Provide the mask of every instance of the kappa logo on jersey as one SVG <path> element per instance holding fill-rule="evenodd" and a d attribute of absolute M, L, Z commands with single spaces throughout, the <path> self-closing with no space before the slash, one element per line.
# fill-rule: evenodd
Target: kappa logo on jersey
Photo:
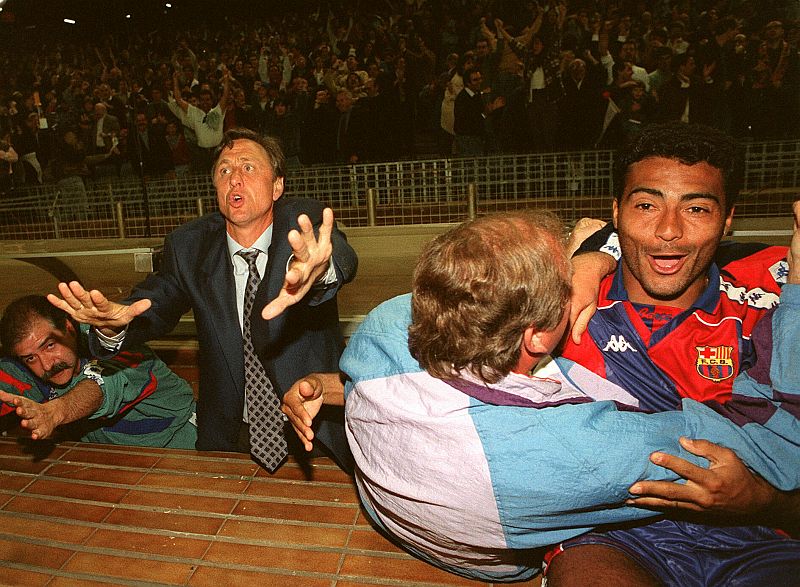
<path fill-rule="evenodd" d="M 612 335 L 603 350 L 603 352 L 609 351 L 618 352 L 623 352 L 630 351 L 635 353 L 639 352 L 621 335 Z"/>
<path fill-rule="evenodd" d="M 96 360 L 87 363 L 83 370 L 84 375 L 88 378 L 94 381 L 100 385 L 104 385 L 104 380 L 102 376 L 103 367 L 98 364 Z"/>
<path fill-rule="evenodd" d="M 732 358 L 733 346 L 697 346 L 697 356 L 696 369 L 701 376 L 716 383 L 732 377 L 735 373 L 734 362 Z"/>

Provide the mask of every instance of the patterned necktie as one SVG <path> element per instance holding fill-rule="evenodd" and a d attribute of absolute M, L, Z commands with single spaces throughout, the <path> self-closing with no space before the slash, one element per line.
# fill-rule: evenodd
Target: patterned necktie
<path fill-rule="evenodd" d="M 251 455 L 270 472 L 274 472 L 286 457 L 288 452 L 284 429 L 283 415 L 280 410 L 280 402 L 261 362 L 255 352 L 251 336 L 251 313 L 260 281 L 256 264 L 258 251 L 241 251 L 237 252 L 248 264 L 249 272 L 244 296 L 243 319 L 243 341 L 245 376 L 245 391 L 250 429 Z"/>

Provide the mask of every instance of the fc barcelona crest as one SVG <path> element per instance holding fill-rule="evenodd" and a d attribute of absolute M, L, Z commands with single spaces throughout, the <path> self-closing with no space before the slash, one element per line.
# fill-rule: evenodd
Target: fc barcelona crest
<path fill-rule="evenodd" d="M 733 347 L 729 346 L 697 346 L 697 356 L 696 369 L 700 376 L 716 383 L 729 378 L 735 374 L 734 363 L 732 357 Z"/>

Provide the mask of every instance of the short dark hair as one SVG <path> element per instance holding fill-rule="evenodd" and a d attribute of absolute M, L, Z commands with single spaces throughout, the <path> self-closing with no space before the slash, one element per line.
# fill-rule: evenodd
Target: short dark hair
<path fill-rule="evenodd" d="M 563 227 L 556 215 L 543 211 L 520 211 L 486 216 L 460 225 L 431 241 L 422 252 L 414 272 L 412 288 L 412 324 L 409 328 L 409 350 L 422 367 L 432 376 L 443 379 L 458 377 L 459 372 L 466 369 L 489 384 L 498 381 L 512 370 L 519 360 L 524 330 L 531 326 L 541 331 L 553 330 L 561 321 L 571 290 L 571 267 L 563 245 Z"/>
<path fill-rule="evenodd" d="M 722 172 L 725 194 L 726 213 L 730 211 L 736 203 L 743 179 L 743 156 L 736 142 L 733 138 L 717 129 L 703 125 L 674 121 L 661 124 L 647 125 L 617 152 L 614 165 L 614 196 L 617 201 L 621 200 L 630 167 L 634 164 L 645 159 L 657 157 L 676 160 L 690 166 L 704 161 Z"/>
<path fill-rule="evenodd" d="M 212 176 L 216 166 L 217 162 L 225 149 L 231 148 L 235 140 L 250 140 L 260 145 L 265 151 L 271 164 L 274 177 L 285 177 L 285 155 L 278 139 L 271 136 L 261 134 L 246 128 L 239 127 L 230 129 L 224 133 L 222 140 L 214 152 L 212 166 Z"/>
<path fill-rule="evenodd" d="M 44 295 L 27 295 L 12 301 L 7 307 L 0 321 L 0 344 L 2 344 L 3 352 L 8 355 L 14 355 L 13 348 L 29 333 L 31 325 L 36 318 L 44 318 L 54 327 L 60 329 L 65 328 L 67 323 L 73 321 L 67 313 L 51 304 Z M 77 324 L 73 322 L 74 326 L 78 329 Z"/>

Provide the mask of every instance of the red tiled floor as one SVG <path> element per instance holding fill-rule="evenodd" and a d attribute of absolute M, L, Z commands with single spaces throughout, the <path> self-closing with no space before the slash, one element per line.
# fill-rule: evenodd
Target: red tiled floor
<path fill-rule="evenodd" d="M 108 577 L 117 577 L 129 580 L 147 581 L 179 585 L 184 585 L 193 571 L 192 563 L 175 563 L 152 559 L 123 557 L 105 554 L 87 553 L 77 553 L 64 567 L 64 571 L 100 575 L 98 579 L 102 580 Z"/>
<path fill-rule="evenodd" d="M 305 525 L 248 521 L 242 520 L 226 520 L 218 536 L 249 540 L 260 540 L 285 543 L 289 545 L 325 546 L 329 547 L 344 547 L 347 541 L 350 530 L 346 528 L 319 527 L 313 524 Z"/>
<path fill-rule="evenodd" d="M 367 550 L 380 552 L 399 553 L 405 552 L 373 529 L 359 529 L 353 530 L 347 545 L 349 549 Z"/>
<path fill-rule="evenodd" d="M 214 535 L 222 525 L 224 519 L 204 516 L 186 515 L 174 511 L 169 513 L 145 511 L 134 509 L 116 508 L 105 521 L 109 524 L 139 528 L 148 528 L 207 535 Z"/>
<path fill-rule="evenodd" d="M 57 496 L 70 499 L 111 503 L 118 503 L 130 490 L 124 487 L 113 487 L 77 482 L 67 482 L 49 479 L 42 479 L 36 481 L 24 490 L 24 494 L 35 494 Z"/>
<path fill-rule="evenodd" d="M 233 513 L 237 515 L 250 516 L 265 518 L 336 524 L 352 524 L 356 513 L 354 507 L 314 506 L 288 503 L 280 503 L 265 501 L 257 501 L 249 499 L 243 499 L 236 507 Z"/>
<path fill-rule="evenodd" d="M 277 572 L 273 574 L 261 573 L 243 570 L 212 568 L 200 566 L 189 581 L 189 585 L 193 587 L 217 587 L 231 585 L 278 587 L 331 587 L 331 581 L 327 579 L 321 579 L 305 576 L 294 576 Z"/>
<path fill-rule="evenodd" d="M 143 454 L 128 454 L 121 452 L 111 450 L 75 448 L 69 451 L 62 460 L 62 462 L 75 463 L 84 463 L 103 464 L 115 467 L 124 467 L 144 469 L 150 469 L 158 460 L 158 456 Z M 133 447 L 125 447 L 130 450 Z"/>
<path fill-rule="evenodd" d="M 21 512 L 46 516 L 91 522 L 100 522 L 110 513 L 111 507 L 83 504 L 60 500 L 21 496 L 17 496 L 6 504 L 2 510 L 9 512 Z"/>
<path fill-rule="evenodd" d="M 106 529 L 98 529 L 84 545 L 88 547 L 112 549 L 123 549 L 130 552 L 155 554 L 172 557 L 200 559 L 209 547 L 211 541 L 198 539 L 164 535 L 153 533 L 131 532 Z"/>
<path fill-rule="evenodd" d="M 335 573 L 340 559 L 340 553 L 333 551 L 319 551 L 304 549 L 294 549 L 286 547 L 276 548 L 258 545 L 215 542 L 210 548 L 203 560 L 209 562 L 244 565 L 269 568 L 321 573 Z"/>
<path fill-rule="evenodd" d="M 33 565 L 47 568 L 58 569 L 67 561 L 72 554 L 72 550 L 50 546 L 46 546 L 3 539 L 0 539 L 0 560 L 10 561 L 19 564 Z"/>
<path fill-rule="evenodd" d="M 252 477 L 259 467 L 251 460 L 243 455 L 241 459 L 232 458 L 221 460 L 204 459 L 199 457 L 193 458 L 184 458 L 166 457 L 161 459 L 154 465 L 154 469 L 163 469 L 175 471 L 185 471 L 193 473 L 199 471 L 208 474 L 212 474 L 232 476 Z M 199 453 L 197 454 L 203 455 L 206 453 Z"/>
<path fill-rule="evenodd" d="M 51 464 L 50 461 L 33 461 L 32 459 L 25 457 L 0 457 L 0 470 L 9 472 L 13 472 L 35 474 L 39 474 Z"/>
<path fill-rule="evenodd" d="M 93 526 L 73 524 L 19 517 L 10 513 L 0 512 L 0 532 L 11 535 L 22 536 L 44 540 L 55 540 L 66 543 L 82 544 L 95 530 Z"/>
<path fill-rule="evenodd" d="M 7 471 L 0 470 L 0 490 L 5 491 L 18 491 L 35 480 L 33 476 L 26 474 L 17 474 Z"/>
<path fill-rule="evenodd" d="M 47 582 L 51 579 L 50 575 L 42 573 L 11 568 L 3 568 L 0 581 L 6 585 L 30 587 L 42 587 L 46 585 L 54 585 Z"/>
<path fill-rule="evenodd" d="M 347 554 L 339 575 L 348 576 L 377 577 L 402 581 L 412 581 L 434 583 L 449 585 L 480 585 L 480 582 L 470 580 L 448 573 L 409 556 L 397 557 L 353 555 Z"/>
<path fill-rule="evenodd" d="M 178 511 L 194 511 L 227 514 L 232 511 L 237 502 L 236 498 L 224 498 L 168 492 L 160 492 L 135 490 L 131 492 L 122 499 L 120 503 L 131 505 L 143 505 Z"/>
<path fill-rule="evenodd" d="M 350 503 L 354 504 L 358 502 L 354 485 L 350 484 L 345 485 L 313 483 L 309 482 L 303 483 L 269 482 L 262 479 L 255 479 L 245 493 L 249 496 L 268 496 L 299 500 L 325 501 L 335 503 Z"/>
<path fill-rule="evenodd" d="M 198 486 L 198 479 L 200 479 L 200 485 L 205 492 L 216 492 L 238 494 L 244 493 L 250 483 L 249 479 L 240 479 L 216 477 L 186 473 L 147 473 L 139 483 L 139 487 L 150 487 L 184 489 L 191 489 L 196 490 Z"/>
<path fill-rule="evenodd" d="M 88 466 L 84 464 L 76 464 L 54 463 L 47 471 L 47 476 L 80 480 L 84 481 L 128 485 L 134 485 L 141 479 L 145 472 L 140 470 L 130 470 L 107 467 L 100 467 Z"/>

